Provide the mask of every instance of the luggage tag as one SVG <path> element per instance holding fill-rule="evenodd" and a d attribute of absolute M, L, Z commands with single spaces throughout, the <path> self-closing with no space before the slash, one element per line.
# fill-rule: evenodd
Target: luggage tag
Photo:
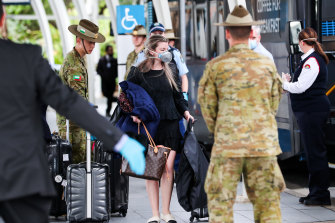
<path fill-rule="evenodd" d="M 63 154 L 63 161 L 69 161 L 69 154 Z"/>

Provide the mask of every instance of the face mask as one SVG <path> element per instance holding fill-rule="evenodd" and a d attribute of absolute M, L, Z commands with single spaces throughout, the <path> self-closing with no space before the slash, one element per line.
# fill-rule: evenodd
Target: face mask
<path fill-rule="evenodd" d="M 168 51 L 162 52 L 164 53 L 159 53 L 149 50 L 152 52 L 158 54 L 158 57 L 150 57 L 153 58 L 158 58 L 162 60 L 162 62 L 167 63 L 171 62 L 172 58 L 172 54 Z"/>
<path fill-rule="evenodd" d="M 253 40 L 249 39 L 249 48 L 252 50 L 254 50 L 257 46 L 258 45 L 256 40 Z"/>

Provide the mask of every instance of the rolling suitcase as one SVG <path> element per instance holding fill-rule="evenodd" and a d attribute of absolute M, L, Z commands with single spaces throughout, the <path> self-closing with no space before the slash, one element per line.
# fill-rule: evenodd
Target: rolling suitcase
<path fill-rule="evenodd" d="M 95 144 L 94 151 L 95 161 L 101 163 L 107 164 L 109 167 L 110 173 L 109 171 L 110 189 L 110 213 L 118 213 L 125 217 L 127 213 L 128 207 L 129 182 L 129 176 L 121 174 L 120 170 L 121 166 L 122 160 L 120 155 L 115 153 L 107 153 L 103 151 L 103 142 L 97 141 Z"/>
<path fill-rule="evenodd" d="M 57 217 L 66 214 L 66 205 L 64 197 L 64 188 L 66 185 L 66 174 L 67 168 L 72 162 L 72 147 L 68 139 L 66 140 L 61 139 L 59 135 L 53 133 L 51 142 L 46 146 L 46 151 L 48 163 L 49 171 L 53 181 L 57 194 L 57 196 L 53 198 L 49 215 Z"/>
<path fill-rule="evenodd" d="M 67 215 L 68 222 L 109 222 L 109 184 L 108 175 L 109 169 L 107 164 L 91 163 L 90 134 L 87 132 L 87 153 L 86 162 L 70 165 L 67 170 L 67 187 L 66 191 Z"/>

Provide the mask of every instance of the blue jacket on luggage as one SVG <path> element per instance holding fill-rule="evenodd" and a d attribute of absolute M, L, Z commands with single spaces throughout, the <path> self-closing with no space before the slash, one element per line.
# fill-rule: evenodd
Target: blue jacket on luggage
<path fill-rule="evenodd" d="M 138 133 L 138 124 L 132 121 L 131 116 L 138 116 L 146 126 L 148 130 L 152 137 L 154 137 L 159 123 L 160 121 L 160 117 L 159 112 L 154 102 L 147 92 L 140 86 L 129 81 L 124 81 L 119 83 L 122 90 L 133 105 L 133 109 L 129 114 L 123 111 L 121 117 L 115 126 L 118 126 L 122 131 L 127 132 Z M 140 130 L 140 134 L 146 135 L 143 125 L 141 125 Z"/>

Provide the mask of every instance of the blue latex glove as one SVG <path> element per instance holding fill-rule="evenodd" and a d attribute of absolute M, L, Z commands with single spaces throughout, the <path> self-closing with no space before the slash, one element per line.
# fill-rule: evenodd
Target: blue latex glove
<path fill-rule="evenodd" d="M 141 175 L 143 175 L 145 170 L 145 158 L 144 154 L 145 148 L 140 143 L 133 139 L 129 137 L 127 141 L 124 144 L 120 151 L 121 154 L 128 162 L 132 171 L 136 174 Z"/>
<path fill-rule="evenodd" d="M 95 136 L 91 135 L 91 141 L 96 141 L 97 139 Z"/>
<path fill-rule="evenodd" d="M 188 93 L 187 92 L 183 92 L 183 96 L 186 101 L 188 101 Z"/>

